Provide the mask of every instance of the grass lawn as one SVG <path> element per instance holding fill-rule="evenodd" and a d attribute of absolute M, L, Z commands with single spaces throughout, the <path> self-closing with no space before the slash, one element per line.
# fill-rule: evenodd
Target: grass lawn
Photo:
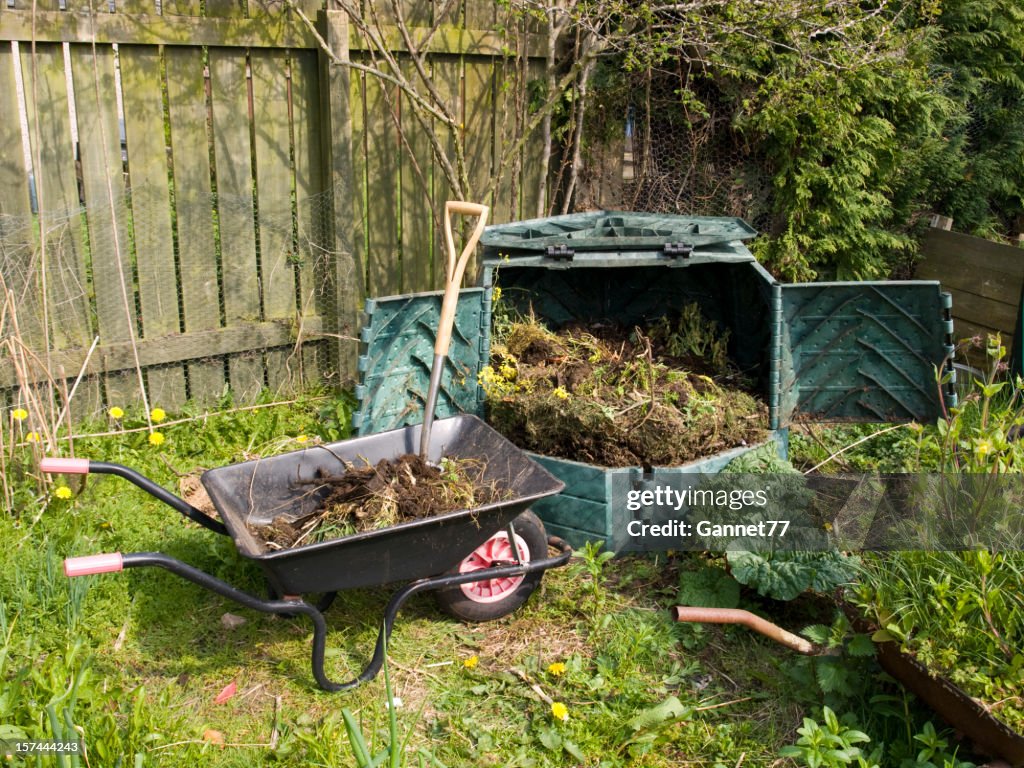
<path fill-rule="evenodd" d="M 67 580 L 60 569 L 63 557 L 109 551 L 161 551 L 257 595 L 265 594 L 259 569 L 238 556 L 231 540 L 202 528 L 118 478 L 93 476 L 69 499 L 32 499 L 27 476 L 18 508 L 0 518 L 0 738 L 84 738 L 89 759 L 63 765 L 146 766 L 357 765 L 349 735 L 356 726 L 376 753 L 389 741 L 385 675 L 348 693 L 328 694 L 316 688 L 309 670 L 311 629 L 307 620 L 256 614 L 157 568 Z M 913 722 L 912 703 L 897 689 L 885 687 L 867 665 L 860 686 L 828 693 L 818 683 L 817 660 L 803 658 L 741 628 L 680 625 L 669 618 L 681 578 L 709 560 L 703 555 L 606 559 L 588 549 L 565 568 L 548 572 L 541 588 L 519 612 L 490 624 L 459 624 L 438 612 L 429 596 L 414 598 L 402 612 L 390 643 L 388 669 L 400 748 L 393 753 L 408 765 L 443 766 L 681 765 L 732 766 L 798 765 L 778 753 L 796 740 L 804 716 L 821 717 L 823 703 L 869 712 L 868 701 L 882 693 Z M 162 429 L 164 443 L 151 446 L 145 432 L 118 432 L 133 425 L 130 416 L 114 424 L 116 435 L 76 440 L 76 455 L 132 465 L 169 489 L 192 489 L 197 471 L 300 446 L 316 439 L 336 439 L 343 403 L 312 398 L 286 406 L 218 415 Z M 342 592 L 329 612 L 327 675 L 336 680 L 353 678 L 370 654 L 389 589 Z M 831 620 L 831 603 L 811 597 L 783 605 L 744 594 L 742 605 L 766 614 L 793 631 Z M 913 742 L 910 724 L 906 733 L 886 736 Z"/>

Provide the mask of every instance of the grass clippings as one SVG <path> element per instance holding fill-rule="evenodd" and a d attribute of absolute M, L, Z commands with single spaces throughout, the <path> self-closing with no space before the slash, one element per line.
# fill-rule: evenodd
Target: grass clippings
<path fill-rule="evenodd" d="M 757 443 L 767 438 L 767 407 L 745 389 L 738 372 L 730 370 L 725 352 L 727 336 L 689 307 L 677 323 L 662 321 L 647 329 L 567 327 L 555 333 L 531 317 L 508 324 L 494 344 L 491 364 L 480 377 L 488 397 L 489 419 L 493 426 L 521 448 L 552 456 L 609 467 L 679 465 L 735 447 Z"/>
<path fill-rule="evenodd" d="M 281 516 L 266 526 L 250 525 L 250 531 L 273 551 L 342 537 L 359 532 L 390 527 L 409 520 L 431 517 L 463 509 L 473 509 L 505 498 L 508 493 L 495 483 L 483 481 L 485 467 L 479 460 L 444 458 L 437 467 L 412 454 L 407 454 L 392 460 L 382 460 L 374 466 L 355 467 L 348 464 L 343 474 L 319 476 L 313 483 L 326 491 L 318 508 L 311 514 L 296 520 Z"/>

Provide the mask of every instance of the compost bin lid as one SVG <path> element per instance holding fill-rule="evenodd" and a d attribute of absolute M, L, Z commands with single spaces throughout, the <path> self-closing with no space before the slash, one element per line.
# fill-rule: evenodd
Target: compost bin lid
<path fill-rule="evenodd" d="M 716 260 L 753 261 L 753 256 L 741 243 L 756 236 L 756 231 L 741 219 L 732 217 L 689 216 L 631 212 L 601 211 L 535 219 L 487 227 L 481 240 L 486 260 L 515 259 L 519 264 L 522 259 L 574 259 L 581 256 L 609 260 L 628 255 L 688 258 L 694 255 L 712 256 Z"/>

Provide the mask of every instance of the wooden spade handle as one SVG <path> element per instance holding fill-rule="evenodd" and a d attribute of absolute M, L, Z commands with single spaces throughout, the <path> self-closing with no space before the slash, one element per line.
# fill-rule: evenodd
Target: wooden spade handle
<path fill-rule="evenodd" d="M 447 355 L 449 348 L 461 282 L 467 264 L 474 251 L 486 225 L 489 213 L 489 207 L 485 205 L 459 201 L 447 201 L 445 205 L 445 233 L 448 255 L 445 290 L 434 351 L 436 355 Z M 457 257 L 452 228 L 452 214 L 478 217 L 477 225 L 465 245 L 461 254 Z"/>

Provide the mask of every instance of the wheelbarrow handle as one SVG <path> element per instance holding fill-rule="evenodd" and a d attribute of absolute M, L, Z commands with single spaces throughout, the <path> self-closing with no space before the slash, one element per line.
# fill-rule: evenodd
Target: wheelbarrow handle
<path fill-rule="evenodd" d="M 555 556 L 520 564 L 500 566 L 476 571 L 419 579 L 396 591 L 387 604 L 372 658 L 360 674 L 350 681 L 338 683 L 329 679 L 324 670 L 327 625 L 321 610 L 298 597 L 276 600 L 266 600 L 256 597 L 175 558 L 159 553 L 111 553 L 65 559 L 65 571 L 69 577 L 119 571 L 125 568 L 153 566 L 162 568 L 215 593 L 232 600 L 248 608 L 267 613 L 288 615 L 303 614 L 312 620 L 314 628 L 311 656 L 312 673 L 318 685 L 324 690 L 334 692 L 351 689 L 374 678 L 382 668 L 387 646 L 398 612 L 407 599 L 419 593 L 486 579 L 520 576 L 564 565 L 572 555 L 572 548 L 563 540 L 551 535 L 547 543 L 560 551 Z"/>
<path fill-rule="evenodd" d="M 108 474 L 115 475 L 127 480 L 179 512 L 186 517 L 214 532 L 227 535 L 228 531 L 224 524 L 210 517 L 184 500 L 173 494 L 140 473 L 128 467 L 119 464 L 82 459 L 47 457 L 40 461 L 40 470 L 46 473 L 73 474 Z"/>

